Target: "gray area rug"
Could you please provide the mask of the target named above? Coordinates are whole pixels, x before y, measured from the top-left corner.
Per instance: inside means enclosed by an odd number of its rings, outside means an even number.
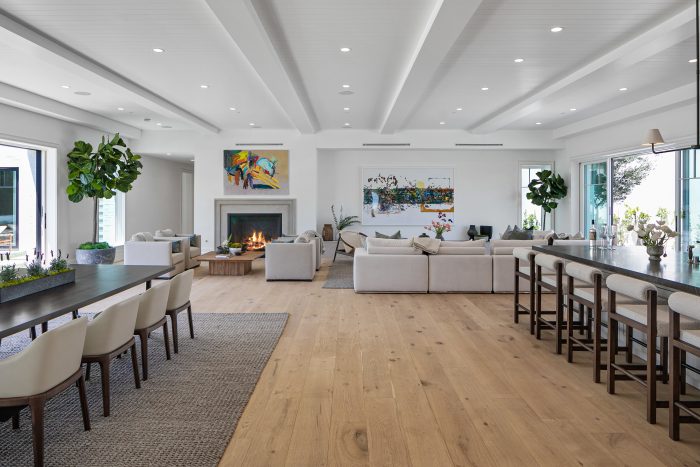
[[[335,262],[330,265],[328,275],[326,281],[322,287],[328,289],[354,289],[353,272],[353,259],[351,258],[339,255]]]
[[[45,458],[47,466],[216,466],[227,446],[260,375],[275,347],[287,321],[287,313],[215,314],[194,314],[195,340],[189,339],[186,314],[181,312],[179,322],[179,354],[173,354],[171,362],[165,359],[162,331],[154,331],[149,342],[149,378],[139,390],[135,389],[130,357],[113,360],[111,375],[111,417],[102,417],[102,410],[99,365],[93,365],[91,379],[87,385],[92,428],[88,433],[83,430],[77,388],[70,388],[47,403],[45,415]],[[0,424],[0,466],[33,466],[31,423],[28,409],[23,409],[20,430],[12,430],[10,421]],[[1,340],[0,358],[4,358],[29,344],[29,337],[24,334]],[[58,325],[57,319],[50,323],[51,329]]]

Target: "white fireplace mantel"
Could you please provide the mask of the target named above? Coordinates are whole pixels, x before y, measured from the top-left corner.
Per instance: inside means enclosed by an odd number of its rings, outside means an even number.
[[[292,235],[296,234],[296,199],[252,199],[230,198],[220,198],[215,200],[215,245],[220,245],[222,241],[226,239],[228,226],[228,214],[265,213],[278,213],[282,214],[282,230],[284,234]]]

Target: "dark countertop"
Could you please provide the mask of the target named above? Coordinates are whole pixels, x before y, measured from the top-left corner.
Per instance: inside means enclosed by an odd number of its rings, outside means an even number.
[[[700,266],[687,263],[687,253],[681,252],[669,251],[667,256],[659,262],[650,261],[644,246],[618,247],[614,250],[604,250],[582,246],[533,246],[534,250],[591,266],[610,272],[623,274],[667,288],[693,294],[700,295]]]

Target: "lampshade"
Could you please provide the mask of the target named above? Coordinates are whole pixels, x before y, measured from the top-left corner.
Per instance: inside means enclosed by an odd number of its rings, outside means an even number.
[[[659,130],[660,129],[651,129],[647,131],[644,141],[641,143],[645,146],[650,146],[653,144],[661,144],[665,143],[665,142]]]

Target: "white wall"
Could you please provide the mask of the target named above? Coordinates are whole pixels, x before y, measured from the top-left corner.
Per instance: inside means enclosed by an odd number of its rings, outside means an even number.
[[[319,231],[324,223],[332,223],[331,204],[335,204],[337,210],[342,204],[345,215],[361,215],[362,204],[361,185],[361,167],[418,167],[433,166],[455,167],[455,229],[446,235],[447,239],[467,239],[466,230],[470,224],[494,226],[494,235],[504,231],[506,226],[518,223],[520,219],[518,201],[520,195],[519,162],[552,162],[555,157],[554,151],[454,150],[324,150],[319,152],[319,177],[317,223]],[[352,228],[373,236],[375,231],[390,234],[400,229],[404,237],[416,235],[426,232],[422,226],[357,226]]]

